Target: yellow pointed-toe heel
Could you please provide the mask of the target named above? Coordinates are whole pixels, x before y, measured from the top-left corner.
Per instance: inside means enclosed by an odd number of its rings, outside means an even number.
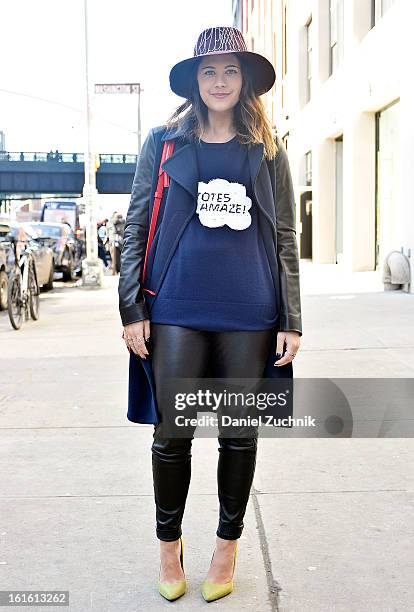
[[[180,581],[172,582],[162,582],[158,579],[158,585],[159,593],[165,598],[170,601],[177,599],[185,593],[187,589],[187,584],[185,579]],[[184,544],[183,539],[184,538],[180,537],[181,548],[180,555],[180,560],[181,566],[184,573],[183,553],[184,555]]]
[[[210,582],[206,580],[202,583],[201,591],[205,601],[210,602],[218,599],[227,595],[233,591],[234,585],[234,574],[237,555],[238,549],[238,542],[236,542],[233,561],[233,575],[231,580],[225,583],[216,583]],[[214,554],[213,552],[211,561],[213,560]]]

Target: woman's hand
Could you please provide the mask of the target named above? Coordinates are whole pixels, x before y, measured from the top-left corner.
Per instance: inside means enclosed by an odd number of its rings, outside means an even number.
[[[145,359],[149,353],[145,343],[150,337],[150,319],[144,319],[146,320],[134,322],[125,326],[122,336],[125,341],[127,348],[139,356]]]
[[[284,345],[286,341],[286,351],[284,356],[275,361],[274,365],[278,367],[287,364],[293,360],[300,346],[300,336],[299,332],[295,331],[279,331],[277,334],[277,339],[276,354],[283,355]]]

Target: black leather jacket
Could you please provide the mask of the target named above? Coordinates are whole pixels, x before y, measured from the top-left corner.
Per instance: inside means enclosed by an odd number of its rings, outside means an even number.
[[[273,160],[266,160],[262,156],[254,187],[254,191],[259,208],[272,213],[275,221],[272,225],[273,239],[267,239],[276,253],[274,267],[279,277],[281,312],[279,328],[286,331],[295,330],[302,334],[301,308],[298,252],[296,238],[294,193],[287,155],[284,147],[279,138],[275,137],[279,151]],[[151,318],[140,282],[140,277],[145,254],[149,225],[149,212],[156,186],[162,146],[160,134],[165,134],[165,125],[151,129],[143,145],[137,164],[125,226],[123,246],[121,251],[120,274],[118,289],[120,317],[124,326],[133,322]],[[172,137],[178,138],[184,135],[178,131]],[[272,219],[272,214],[266,214],[268,218]],[[263,145],[253,145],[253,147],[263,147]],[[264,169],[267,163],[268,172]],[[176,150],[179,145],[176,140]],[[171,158],[166,163],[173,162]]]

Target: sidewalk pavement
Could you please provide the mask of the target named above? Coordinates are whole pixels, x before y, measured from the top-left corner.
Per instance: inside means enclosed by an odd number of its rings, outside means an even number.
[[[0,313],[1,515],[0,577],[2,590],[70,590],[70,612],[132,612],[150,609],[157,612],[173,605],[181,610],[201,611],[207,606],[199,591],[214,549],[218,512],[216,485],[217,439],[194,439],[192,479],[184,520],[185,566],[190,592],[172,605],[158,594],[159,545],[156,537],[151,465],[152,426],[130,424],[126,419],[128,353],[121,340],[121,329],[117,306],[117,277],[106,276],[103,290],[59,284],[53,292],[41,295],[41,319],[28,323],[18,332],[11,330],[6,313]],[[239,547],[234,593],[212,605],[226,610],[300,612],[383,612],[412,610],[413,596],[413,444],[411,439],[315,438],[260,439],[256,472]],[[414,377],[414,295],[363,289],[369,284],[361,277],[346,286],[337,276],[327,293],[319,275],[306,264],[302,272],[303,337],[294,366],[295,377]]]

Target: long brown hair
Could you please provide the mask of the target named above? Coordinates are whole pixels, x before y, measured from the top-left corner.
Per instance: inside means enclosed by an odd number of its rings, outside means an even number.
[[[257,96],[253,88],[250,67],[241,54],[235,53],[240,62],[243,82],[238,102],[234,108],[233,120],[237,138],[242,145],[264,143],[265,158],[271,159],[275,157],[278,150],[272,131],[271,125],[261,98]],[[197,78],[197,71],[201,58],[197,58],[193,64],[190,76],[191,82],[191,90],[190,97],[176,109],[166,122],[166,127],[170,129],[183,127],[187,136],[194,140],[201,140],[202,129],[206,128],[208,117],[208,108],[200,96]]]

